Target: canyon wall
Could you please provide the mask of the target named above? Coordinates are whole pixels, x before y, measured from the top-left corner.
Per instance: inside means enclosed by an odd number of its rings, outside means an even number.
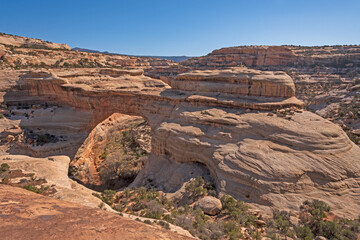
[[[334,46],[312,47],[290,46],[248,46],[230,47],[212,51],[212,52],[205,56],[188,59],[180,63],[183,65],[195,67],[233,67],[243,65],[250,67],[281,66],[312,66],[316,65],[335,66],[345,66],[346,64],[357,65],[360,63],[360,46],[356,45],[351,45],[347,46]]]

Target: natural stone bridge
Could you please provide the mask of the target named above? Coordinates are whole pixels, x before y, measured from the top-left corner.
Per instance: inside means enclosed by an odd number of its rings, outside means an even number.
[[[303,200],[315,198],[325,200],[331,205],[337,205],[338,213],[354,215],[353,209],[359,209],[360,203],[360,150],[339,127],[310,112],[301,110],[302,102],[296,99],[294,85],[291,78],[283,72],[263,72],[239,67],[222,71],[196,71],[179,75],[172,82],[173,89],[161,81],[143,76],[141,70],[119,70],[107,69],[75,70],[60,70],[55,73],[49,72],[29,72],[20,78],[16,87],[7,93],[4,98],[10,105],[19,102],[50,102],[74,107],[80,111],[92,112],[92,120],[88,127],[89,131],[113,113],[143,116],[152,128],[152,152],[145,166],[132,185],[143,185],[149,180],[166,191],[176,191],[186,179],[202,173],[198,163],[203,164],[210,172],[216,183],[218,192],[230,194],[236,198],[264,206],[271,206],[285,208],[296,208]],[[276,115],[276,109],[281,109]]]

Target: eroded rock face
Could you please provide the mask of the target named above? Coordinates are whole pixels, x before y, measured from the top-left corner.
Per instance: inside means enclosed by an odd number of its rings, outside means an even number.
[[[90,133],[82,145],[78,150],[73,160],[70,165],[70,175],[88,187],[99,190],[110,189],[118,189],[128,186],[135,178],[139,171],[143,166],[146,156],[151,150],[151,143],[150,128],[141,116],[132,116],[115,113],[105,120],[97,125]]]
[[[246,96],[242,92],[230,93],[217,92],[212,88],[206,86],[206,76],[210,76],[208,81],[224,81],[235,85],[237,78],[226,72],[194,72],[184,76],[201,83],[207,91],[187,91],[180,82],[178,89],[172,89],[161,81],[142,76],[132,76],[128,74],[116,77],[101,74],[98,70],[85,73],[77,72],[65,72],[51,73],[52,77],[42,74],[26,74],[19,80],[19,85],[6,95],[4,99],[14,103],[19,100],[18,96],[26,96],[27,101],[49,101],[73,107],[92,113],[92,122],[89,127],[93,127],[115,112],[145,117],[150,125],[152,133],[152,151],[148,160],[132,186],[142,186],[151,178],[160,190],[173,191],[174,185],[170,185],[172,176],[168,174],[167,161],[170,165],[173,173],[179,167],[179,176],[186,175],[183,164],[196,162],[206,166],[216,183],[219,194],[228,194],[256,205],[260,208],[271,207],[296,210],[305,199],[320,199],[335,207],[336,211],[339,215],[356,217],[359,213],[353,210],[359,208],[360,190],[359,186],[360,172],[359,147],[352,143],[340,128],[328,121],[312,113],[301,110],[302,103],[294,97],[293,85],[285,74],[261,73],[255,72],[259,83],[255,96]],[[274,88],[266,86],[267,80]],[[262,79],[260,75],[272,80]],[[216,76],[225,76],[218,80]]]
[[[0,161],[0,164],[7,164],[12,172],[21,171],[25,174],[30,174],[32,177],[20,176],[13,176],[15,177],[8,176],[8,180],[10,185],[21,187],[28,185],[32,185],[39,189],[41,186],[52,189],[48,195],[55,198],[66,201],[80,204],[86,206],[96,208],[103,202],[100,199],[92,195],[93,191],[76,182],[68,177],[68,171],[70,159],[66,156],[54,156],[43,158],[36,158],[23,155],[3,155]],[[104,206],[105,209],[112,210],[109,206]]]
[[[337,206],[338,212],[345,211],[350,215],[353,208],[359,203],[355,196],[359,194],[359,190],[357,186],[359,179],[359,148],[352,143],[341,129],[335,125],[310,112],[294,113],[289,120],[275,115],[269,116],[267,112],[249,113],[213,108],[193,108],[186,106],[173,111],[170,116],[157,125],[153,131],[153,155],[144,169],[145,176],[138,176],[138,184],[148,178],[155,179],[160,176],[165,176],[164,169],[150,170],[152,165],[157,165],[157,154],[177,162],[189,162],[196,161],[204,164],[209,168],[217,183],[218,190],[245,201],[255,202],[261,205],[272,205],[283,209],[287,207],[294,209],[303,201],[309,198],[318,198]],[[339,203],[345,198],[349,200],[340,207]],[[336,194],[340,188],[342,193],[341,197]],[[349,204],[356,204],[351,208],[346,210]]]
[[[269,72],[252,70],[245,68],[230,68],[232,69],[203,71],[197,70],[181,74],[180,74],[171,82],[171,86],[175,89],[185,90],[185,91],[208,92],[217,92],[241,95],[254,96],[277,97],[282,97],[287,98],[295,96],[295,87],[291,78],[283,72]]]

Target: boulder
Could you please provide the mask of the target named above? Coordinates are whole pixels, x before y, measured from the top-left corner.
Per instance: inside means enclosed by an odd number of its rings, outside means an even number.
[[[205,214],[211,215],[215,215],[219,213],[222,209],[222,205],[220,200],[214,197],[210,196],[205,196],[196,202],[194,205],[195,208],[198,207],[203,210]]]
[[[316,235],[315,240],[327,240],[327,238],[322,236],[317,236]]]

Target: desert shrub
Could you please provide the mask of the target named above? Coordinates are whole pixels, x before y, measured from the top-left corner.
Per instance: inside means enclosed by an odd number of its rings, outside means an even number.
[[[195,217],[195,219],[193,223],[193,227],[196,228],[203,228],[205,224],[209,219],[209,217],[205,215],[201,209],[199,208],[197,208],[194,213]]]
[[[42,186],[39,188],[33,185],[29,184],[30,185],[25,185],[23,188],[30,191],[40,194],[41,194],[48,190],[49,188],[48,186],[44,187],[45,186]]]
[[[342,239],[340,226],[337,222],[329,221],[322,221],[321,223],[320,221],[320,226],[318,234],[319,235],[326,237],[328,239]]]
[[[187,214],[176,214],[174,217],[174,224],[183,228],[187,230],[191,230],[193,227],[193,220],[191,216]]]
[[[96,193],[93,193],[93,195],[97,197],[110,206],[112,206],[114,202],[114,198],[116,191],[112,190],[103,190],[105,191],[100,194]]]
[[[174,222],[174,221],[170,214],[165,214],[167,215],[164,215],[162,219],[165,221],[173,224]]]
[[[6,163],[2,163],[4,164],[1,164],[0,169],[0,173],[3,172],[9,171],[10,170],[10,166]]]
[[[166,229],[169,230],[170,228],[170,224],[164,221],[159,221],[159,225],[160,225]]]
[[[161,205],[155,200],[151,200],[146,204],[146,208],[147,207],[143,216],[148,218],[161,219],[161,218],[163,215],[164,211],[162,205]]]
[[[342,230],[342,231],[341,235],[348,239],[357,239],[357,235],[356,237],[357,234],[349,229],[346,229]]]
[[[305,201],[303,204],[302,209],[306,209],[311,215],[310,214],[310,219],[305,223],[312,231],[315,236],[320,235],[323,233],[324,223],[323,219],[326,217],[326,212],[330,212],[330,207],[325,203],[321,201],[317,200],[313,200],[312,202]]]
[[[360,234],[360,220],[338,219],[331,221],[326,220],[327,213],[330,211],[330,207],[325,203],[321,201],[316,200],[312,201],[305,201],[301,207],[302,211],[310,215],[308,217],[302,219],[303,226],[298,227],[296,228],[297,236],[303,239],[311,239],[315,236],[323,236],[330,240],[335,239],[344,240],[348,239],[352,239],[356,240],[357,234]]]
[[[230,239],[237,239],[242,238],[242,235],[240,231],[239,231],[240,229],[236,221],[226,221],[228,222],[224,222],[223,225],[224,232],[228,235]]]
[[[143,221],[145,222],[143,223],[150,224],[151,226],[152,222],[149,220],[147,219]]]
[[[294,232],[293,232],[291,223],[290,222],[290,213],[285,211],[280,211],[277,210],[273,211],[273,226],[282,234],[286,236],[292,237],[294,236]]]
[[[97,169],[101,178],[107,187],[107,188],[118,189],[126,186],[134,180],[138,173],[142,168],[147,159],[146,155],[146,151],[144,151],[136,140],[139,136],[138,135],[140,130],[136,127],[139,126],[144,122],[128,127],[130,128],[114,134],[102,152],[98,157],[103,160]]]
[[[310,240],[314,239],[314,236],[310,228],[306,226],[304,227],[300,227],[296,228],[296,232],[298,237],[305,240]]]
[[[235,199],[230,196],[226,195],[225,195],[219,200],[221,200],[223,207],[223,212],[230,214],[230,215],[234,220],[243,225],[254,225],[254,223],[257,218],[257,217],[248,213],[248,207],[244,202],[235,200]]]
[[[194,201],[196,200],[207,193],[207,189],[203,187],[205,182],[204,179],[200,176],[199,176],[195,179],[191,179],[189,183],[187,183],[185,187],[185,191],[189,198],[193,200]]]
[[[9,184],[9,179],[6,177],[4,177],[1,182],[3,184]]]

